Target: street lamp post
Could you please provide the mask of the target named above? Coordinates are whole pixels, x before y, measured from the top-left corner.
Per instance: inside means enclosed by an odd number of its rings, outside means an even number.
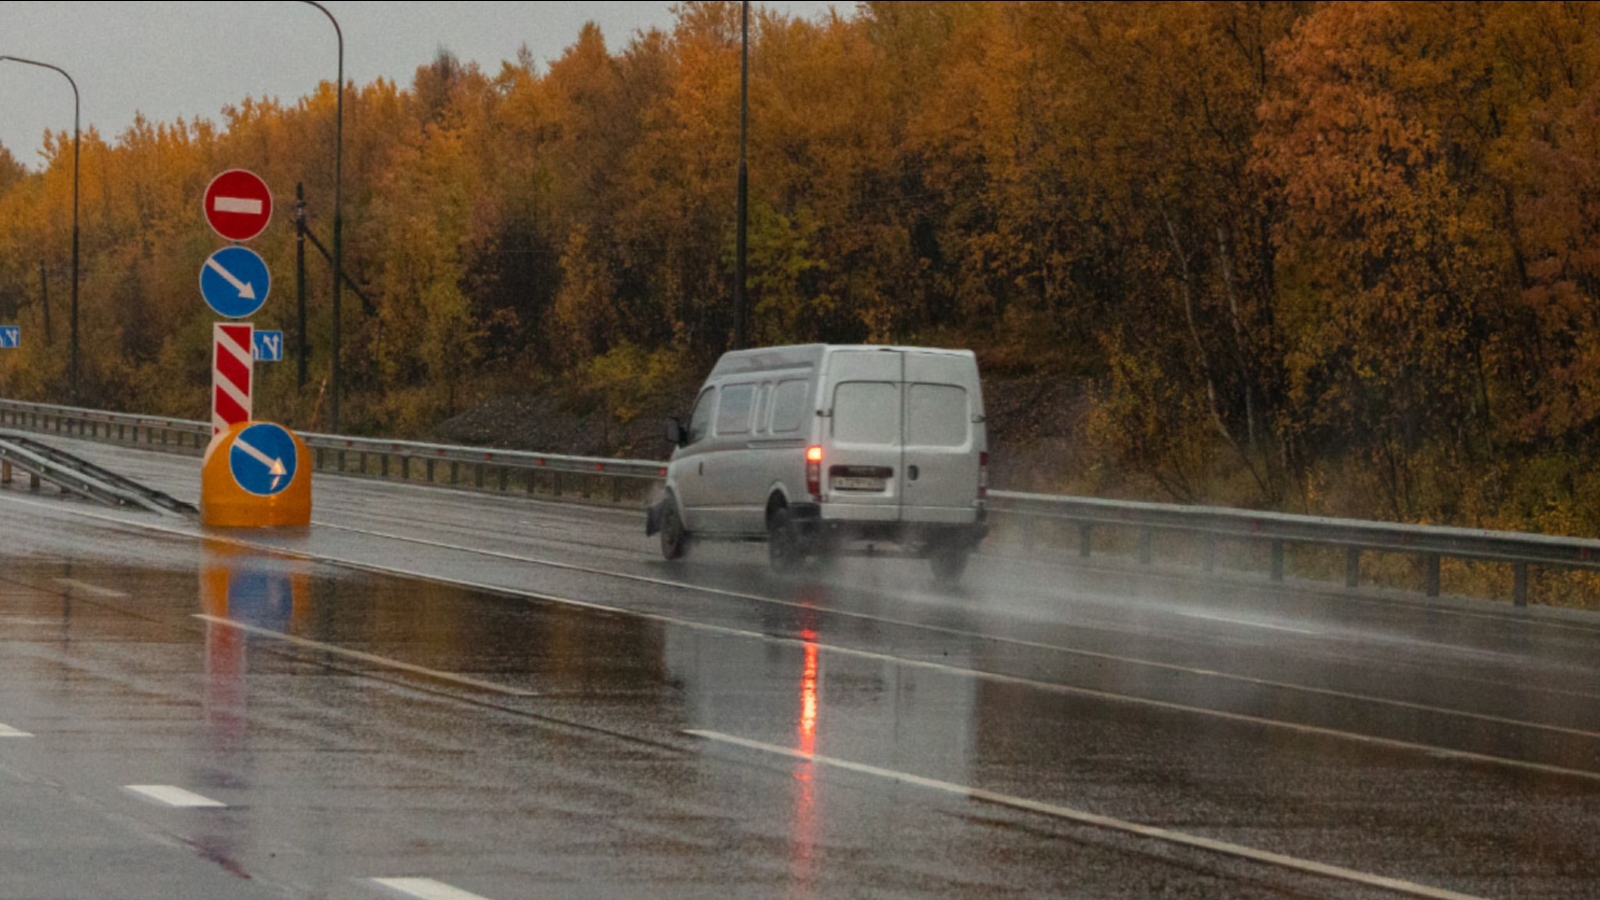
[[[67,72],[59,67],[48,63],[12,56],[0,56],[0,61],[13,61],[53,70],[65,77],[71,86],[74,94],[73,220],[72,235],[69,384],[71,401],[75,406],[79,401],[79,368],[78,364],[79,348],[78,317],[79,299],[79,165],[80,143],[80,95],[75,82]]]
[[[737,206],[734,305],[734,349],[743,349],[746,342],[746,299],[745,294],[748,197],[748,180],[746,158],[748,115],[748,35],[749,1],[741,2],[741,98],[739,155],[737,173]]]
[[[333,245],[333,311],[331,382],[331,432],[337,434],[340,430],[342,294],[342,142],[343,71],[344,49],[341,29],[336,19],[323,5],[315,0],[302,0],[321,11],[334,26],[338,45],[338,61],[336,91],[336,140],[334,216],[332,241]]]

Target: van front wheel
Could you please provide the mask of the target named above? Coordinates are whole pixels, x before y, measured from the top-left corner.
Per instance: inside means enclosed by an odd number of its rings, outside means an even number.
[[[788,573],[798,568],[804,560],[805,553],[801,541],[801,536],[788,507],[780,507],[770,514],[768,522],[768,539],[769,563],[772,570],[778,573]]]
[[[689,536],[682,523],[674,497],[668,495],[662,503],[660,525],[660,546],[663,557],[668,560],[679,560],[685,556],[689,542]]]

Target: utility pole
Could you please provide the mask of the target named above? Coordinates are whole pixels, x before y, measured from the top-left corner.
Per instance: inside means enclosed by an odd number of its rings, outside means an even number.
[[[294,210],[294,219],[296,234],[296,267],[297,299],[298,387],[303,390],[307,381],[310,350],[307,327],[307,310],[305,264],[305,249],[306,217],[303,183],[297,183],[297,198]]]
[[[746,315],[745,306],[748,199],[748,178],[746,157],[748,122],[748,37],[749,1],[741,2],[741,95],[739,152],[737,176],[737,207],[734,303],[734,349],[743,349],[746,344]]]
[[[46,346],[52,345],[52,333],[46,264],[40,260],[39,267],[39,272],[41,288],[41,298],[43,306],[43,323]]]

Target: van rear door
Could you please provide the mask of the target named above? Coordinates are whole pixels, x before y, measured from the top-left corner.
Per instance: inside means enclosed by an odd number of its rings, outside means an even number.
[[[896,521],[899,517],[903,354],[895,350],[834,350],[827,356],[824,409],[830,414],[824,429],[823,487],[834,516],[877,521]]]
[[[981,392],[974,358],[966,354],[905,352],[905,373],[903,423],[904,444],[903,455],[902,518],[907,521],[961,523],[974,521],[980,476],[980,453],[986,449]]]

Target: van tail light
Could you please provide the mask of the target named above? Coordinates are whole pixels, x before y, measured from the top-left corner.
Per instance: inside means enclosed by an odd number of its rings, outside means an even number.
[[[980,453],[980,467],[978,485],[978,499],[983,500],[987,499],[988,487],[988,473],[989,455],[986,450]]]
[[[823,447],[814,445],[807,448],[806,455],[806,479],[807,491],[815,498],[819,499],[822,492],[821,475],[822,471]]]

